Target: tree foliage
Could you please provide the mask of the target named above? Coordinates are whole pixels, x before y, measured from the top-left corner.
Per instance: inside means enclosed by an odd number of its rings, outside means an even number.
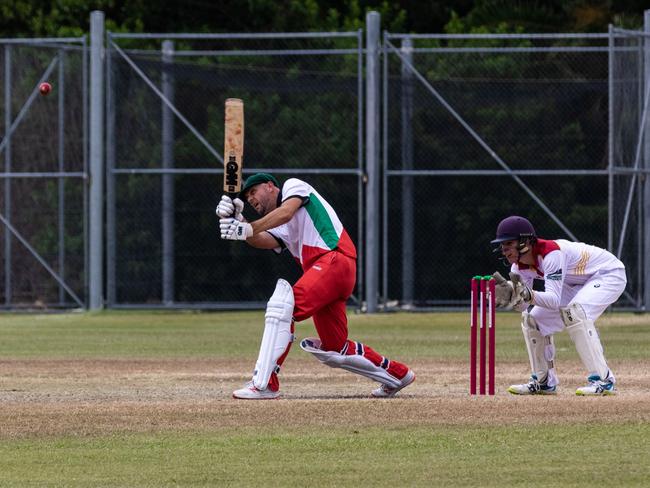
[[[94,10],[105,11],[108,29],[115,31],[146,32],[284,32],[347,30],[363,28],[365,13],[371,10],[378,11],[382,17],[382,27],[390,31],[423,33],[440,32],[456,16],[467,30],[481,26],[490,29],[502,24],[528,32],[606,32],[608,22],[628,27],[641,25],[643,10],[648,7],[647,2],[640,0],[480,0],[423,1],[413,0],[251,0],[170,0],[159,2],[144,0],[1,0],[0,5],[0,37],[78,36],[88,31],[89,13]]]

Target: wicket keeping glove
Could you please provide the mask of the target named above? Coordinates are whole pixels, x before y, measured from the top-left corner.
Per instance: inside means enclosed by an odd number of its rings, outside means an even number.
[[[251,224],[243,222],[231,217],[232,218],[224,218],[219,220],[220,224],[221,238],[227,240],[245,240],[253,235],[253,230]]]
[[[216,212],[217,216],[221,219],[232,217],[240,221],[244,220],[243,219],[242,212],[244,207],[244,203],[241,199],[237,198],[233,199],[226,195],[222,195],[219,203],[216,208]]]
[[[512,281],[514,291],[513,296],[513,302],[517,296],[520,298],[520,302],[512,304],[515,306],[521,305],[521,302],[525,302],[527,305],[533,302],[534,296],[533,290],[521,281],[521,276],[511,271],[509,275]]]
[[[514,293],[514,287],[512,282],[507,280],[497,271],[492,275],[495,280],[495,305],[499,308],[504,308],[509,311],[512,307],[511,301]]]

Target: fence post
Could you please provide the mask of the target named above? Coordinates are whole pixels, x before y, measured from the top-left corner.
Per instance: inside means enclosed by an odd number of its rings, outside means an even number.
[[[643,180],[643,287],[643,301],[642,308],[647,311],[650,307],[650,173],[647,173],[642,176]],[[643,90],[644,98],[641,102],[641,107],[645,107],[645,99],[650,89],[650,40],[647,36],[643,38]],[[650,124],[646,122],[645,127],[645,134],[643,134],[643,165],[646,170],[650,170]],[[650,10],[646,10],[643,14],[643,29],[646,34],[650,34]]]
[[[174,303],[174,273],[175,261],[174,232],[175,222],[174,218],[175,194],[175,182],[173,174],[163,174],[162,179],[162,272],[163,279],[162,301],[166,306]],[[161,102],[162,108],[162,163],[163,169],[169,169],[174,167],[174,115],[165,102]],[[174,53],[174,42],[166,39],[162,44],[162,59],[163,63],[162,82],[162,93],[170,102],[174,102],[174,78],[172,68]]]
[[[379,126],[380,122],[379,101],[379,66],[380,13],[372,11],[366,14],[366,179],[366,231],[365,254],[366,258],[365,275],[367,313],[373,313],[377,311],[379,279],[379,244],[380,240],[379,225],[380,210],[379,199],[380,192],[379,157]]]
[[[92,11],[90,17],[90,96],[89,147],[90,159],[89,163],[90,183],[89,208],[89,241],[89,310],[95,310],[103,308],[103,229],[104,225],[103,210],[104,186],[104,142],[103,138],[104,120],[104,13],[100,11]]]
[[[105,287],[105,304],[106,308],[112,308],[117,300],[117,245],[116,238],[117,234],[116,227],[116,176],[115,170],[116,158],[116,109],[117,105],[115,81],[116,65],[113,60],[113,40],[109,33],[107,37],[107,43],[105,53],[105,65],[106,69],[105,84],[106,111],[105,118],[105,173],[106,180],[105,184],[106,226],[105,251],[106,269]]]
[[[12,61],[12,48],[9,44],[4,46],[4,101],[5,107],[4,120],[5,136],[7,140],[4,151],[4,170],[8,173],[12,171],[11,136],[9,132],[12,122]],[[4,231],[4,267],[5,265],[4,288],[5,306],[10,308],[12,301],[12,235],[8,228]],[[4,180],[4,202],[3,211],[7,222],[11,223],[12,217],[11,199],[12,181],[11,177]]]
[[[607,245],[607,249],[611,252],[615,253],[614,244],[614,180],[613,169],[614,159],[613,110],[613,100],[614,92],[613,88],[614,54],[614,46],[613,27],[610,23],[608,26],[608,113],[608,162],[607,166],[608,170],[608,202],[607,206],[608,210]]]
[[[402,179],[402,306],[408,308],[413,306],[414,278],[414,209],[413,205],[414,197],[413,177],[405,174]],[[412,128],[413,106],[413,72],[404,62],[401,69],[401,124],[402,132],[401,144],[402,170],[413,170],[413,137]],[[402,40],[401,50],[404,57],[408,62],[412,63],[413,44],[409,37]]]
[[[59,49],[58,56],[59,60],[58,71],[58,131],[58,172],[65,172],[65,49]],[[59,178],[57,183],[58,187],[58,271],[62,280],[65,281],[66,272],[65,251],[65,229],[66,225],[65,214],[65,179]],[[59,304],[64,305],[66,294],[64,287],[59,284]]]

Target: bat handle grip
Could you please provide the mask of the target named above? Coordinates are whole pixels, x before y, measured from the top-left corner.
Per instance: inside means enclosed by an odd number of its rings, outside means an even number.
[[[226,194],[230,197],[233,202],[233,206],[234,204],[234,200],[237,198],[239,198],[239,192],[226,192]],[[235,206],[232,213],[229,217],[232,218],[234,218],[237,211],[236,206]]]

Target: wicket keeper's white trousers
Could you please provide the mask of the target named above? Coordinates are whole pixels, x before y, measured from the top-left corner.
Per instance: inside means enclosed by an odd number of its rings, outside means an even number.
[[[621,296],[625,288],[627,280],[624,268],[594,274],[588,281],[581,285],[563,285],[560,307],[567,307],[574,303],[580,304],[584,310],[587,318],[594,323],[602,313]],[[535,306],[531,312],[543,337],[562,331],[565,327],[559,310],[553,310]]]

